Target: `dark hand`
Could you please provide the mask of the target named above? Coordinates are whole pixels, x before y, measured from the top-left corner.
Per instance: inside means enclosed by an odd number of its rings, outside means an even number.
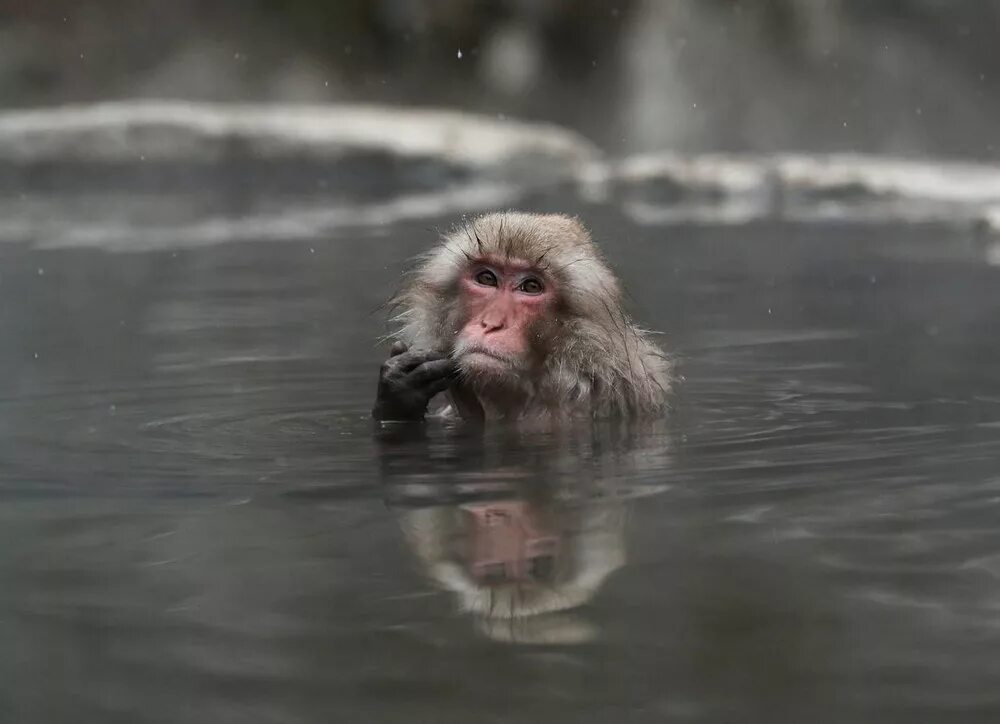
[[[430,400],[437,394],[444,391],[454,380],[456,370],[452,360],[436,351],[420,350],[410,351],[404,343],[396,341],[392,346],[389,359],[381,366],[376,400],[372,415],[376,420],[387,421],[421,420],[425,415]]]

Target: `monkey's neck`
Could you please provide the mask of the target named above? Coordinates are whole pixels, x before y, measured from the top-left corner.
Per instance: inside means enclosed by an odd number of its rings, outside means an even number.
[[[541,418],[550,417],[552,406],[531,391],[513,386],[503,388],[489,387],[481,387],[466,381],[454,384],[449,390],[452,402],[456,410],[463,419],[475,421],[520,419],[526,417]]]

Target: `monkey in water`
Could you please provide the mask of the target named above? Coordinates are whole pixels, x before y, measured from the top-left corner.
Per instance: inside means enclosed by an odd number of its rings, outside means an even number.
[[[573,417],[650,417],[662,414],[671,380],[670,361],[651,340],[649,333],[636,326],[623,309],[621,287],[585,228],[576,219],[565,216],[509,212],[484,215],[457,227],[420,261],[392,302],[398,327],[388,360],[382,365],[373,417],[385,421],[421,420],[426,415],[431,398],[446,392],[452,403],[441,412],[469,419],[561,419]]]

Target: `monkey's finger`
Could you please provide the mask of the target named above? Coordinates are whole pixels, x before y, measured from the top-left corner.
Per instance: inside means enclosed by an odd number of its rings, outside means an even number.
[[[431,397],[445,391],[454,383],[453,377],[449,376],[448,377],[444,377],[434,381],[427,385],[424,389],[430,397]]]
[[[410,376],[412,383],[416,385],[425,385],[436,382],[442,379],[451,380],[455,373],[455,363],[450,359],[439,359],[425,362],[414,369]]]
[[[425,363],[431,361],[438,361],[443,359],[443,355],[437,351],[427,350],[409,350],[390,359],[395,367],[404,372],[408,372]]]
[[[402,353],[407,351],[408,347],[404,342],[396,340],[392,345],[390,349],[390,356],[396,356]]]

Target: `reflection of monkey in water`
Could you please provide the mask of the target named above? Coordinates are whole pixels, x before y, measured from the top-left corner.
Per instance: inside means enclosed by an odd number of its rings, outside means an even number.
[[[663,420],[627,424],[579,421],[540,431],[505,425],[476,428],[448,424],[383,426],[377,432],[384,492],[388,505],[397,512],[408,544],[429,579],[456,597],[459,609],[470,614],[481,632],[495,639],[522,642],[576,642],[594,637],[596,630],[582,615],[566,612],[590,601],[610,574],[625,564],[626,500],[661,491],[670,453]]]
[[[477,582],[484,585],[501,585],[507,582],[551,582],[560,548],[559,531],[546,529],[533,509],[523,501],[497,501],[490,503],[476,503],[460,506],[465,515],[467,535],[464,552],[468,571]]]
[[[396,299],[398,338],[381,370],[373,415],[380,420],[422,420],[432,397],[447,390],[452,412],[471,419],[538,419],[580,417],[647,417],[661,414],[670,382],[670,365],[663,354],[623,310],[621,287],[586,230],[578,221],[565,216],[506,213],[483,216],[456,230],[426,256]]]
[[[481,631],[493,638],[521,641],[571,642],[589,639],[593,634],[592,627],[582,619],[551,615],[584,605],[598,590],[608,575],[624,564],[624,508],[619,504],[611,503],[541,506],[520,498],[468,502],[407,510],[400,518],[408,542],[433,582],[457,596],[460,609],[474,616]]]
[[[461,506],[427,508],[411,511],[405,515],[404,527],[409,541],[434,580],[459,595],[463,610],[493,618],[528,616],[573,608],[586,602],[597,591],[606,576],[624,563],[623,513],[620,509],[584,508],[545,516],[523,501],[499,501]]]

